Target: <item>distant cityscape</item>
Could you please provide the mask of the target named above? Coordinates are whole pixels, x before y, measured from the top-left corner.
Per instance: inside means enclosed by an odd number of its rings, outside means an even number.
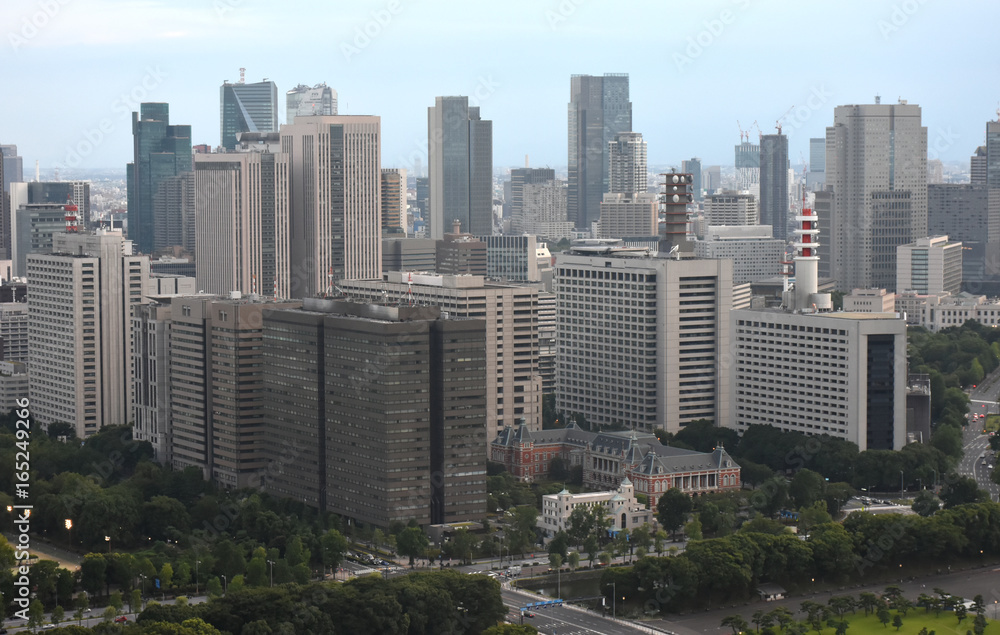
[[[110,425],[129,424],[165,466],[194,469],[224,488],[257,487],[368,526],[414,521],[423,526],[483,520],[487,512],[487,460],[496,460],[525,482],[546,474],[556,456],[581,469],[587,487],[617,490],[627,476],[638,492],[710,492],[740,486],[739,469],[725,454],[703,463],[656,453],[647,443],[654,431],[674,434],[700,421],[742,432],[757,424],[851,441],[860,449],[896,450],[931,437],[929,391],[907,367],[907,327],[936,330],[971,320],[995,327],[1000,313],[1000,122],[986,122],[986,145],[970,150],[968,166],[929,160],[921,107],[901,100],[832,107],[825,138],[810,139],[810,156],[793,165],[779,119],[774,134],[740,128],[732,166],[704,165],[696,156],[669,166],[649,166],[647,142],[633,126],[628,73],[569,77],[567,164],[560,167],[495,167],[490,109],[463,95],[427,98],[427,165],[392,166],[381,155],[381,121],[377,115],[341,115],[333,86],[300,84],[285,93],[287,120],[278,122],[279,87],[272,81],[240,80],[221,84],[219,145],[197,145],[191,126],[171,120],[169,103],[145,103],[131,116],[135,155],[123,172],[41,171],[24,165],[15,144],[1,146],[4,191],[0,243],[6,301],[0,307],[3,360],[13,365],[0,379],[5,404],[26,390],[39,424],[66,423],[83,439]],[[545,403],[590,440],[546,441]],[[641,477],[647,469],[676,471],[671,480]]]

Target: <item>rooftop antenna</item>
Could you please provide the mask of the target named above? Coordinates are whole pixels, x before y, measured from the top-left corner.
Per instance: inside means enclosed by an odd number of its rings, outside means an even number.
[[[676,260],[680,260],[679,244],[674,244],[671,248],[668,253],[668,258],[673,256]]]

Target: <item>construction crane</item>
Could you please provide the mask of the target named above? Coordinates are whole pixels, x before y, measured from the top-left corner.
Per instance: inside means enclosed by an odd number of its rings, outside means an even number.
[[[782,115],[776,120],[776,124],[777,134],[781,134],[782,129],[781,120],[785,118],[794,108],[794,104]]]
[[[741,144],[745,139],[748,140],[749,132],[743,130],[738,119],[737,121],[738,129],[740,130],[740,134]],[[1000,116],[1000,109],[998,109],[998,116]]]
[[[758,129],[759,138],[762,138],[763,135],[761,130],[756,120],[755,119],[752,125]]]

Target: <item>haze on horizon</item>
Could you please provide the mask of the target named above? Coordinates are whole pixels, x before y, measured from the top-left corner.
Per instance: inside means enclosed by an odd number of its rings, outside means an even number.
[[[193,144],[219,145],[219,88],[224,80],[237,81],[244,66],[248,83],[271,78],[279,88],[280,123],[284,123],[284,92],[298,84],[326,83],[338,92],[340,114],[378,114],[382,121],[382,166],[412,168],[418,159],[426,167],[427,109],[438,95],[467,95],[493,123],[494,166],[522,166],[528,154],[532,166],[562,167],[567,163],[567,108],[571,74],[629,73],[634,127],[648,142],[650,165],[675,165],[695,155],[705,164],[731,165],[740,136],[737,121],[756,141],[758,128],[768,135],[782,118],[793,165],[808,159],[808,138],[823,136],[837,105],[903,99],[921,106],[931,159],[964,162],[983,141],[986,121],[997,116],[999,96],[985,86],[997,75],[998,60],[987,48],[1000,7],[985,0],[951,5],[921,0],[873,3],[856,0],[821,4],[755,0],[730,0],[687,4],[639,1],[623,6],[597,0],[520,0],[488,5],[420,0],[377,0],[344,5],[293,0],[277,6],[256,0],[11,0],[0,5],[0,57],[9,93],[0,103],[0,142],[17,144],[27,176],[38,159],[42,168],[122,169],[132,158],[131,113],[141,101],[168,102],[172,123],[193,125]]]

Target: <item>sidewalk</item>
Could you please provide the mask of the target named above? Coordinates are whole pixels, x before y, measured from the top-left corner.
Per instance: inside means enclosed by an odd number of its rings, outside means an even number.
[[[65,549],[42,541],[39,537],[32,535],[30,544],[29,553],[41,559],[52,560],[57,562],[61,568],[65,568],[71,571],[75,571],[79,569],[83,557],[78,554]],[[8,532],[4,532],[4,536],[12,546],[16,544],[17,537]]]

